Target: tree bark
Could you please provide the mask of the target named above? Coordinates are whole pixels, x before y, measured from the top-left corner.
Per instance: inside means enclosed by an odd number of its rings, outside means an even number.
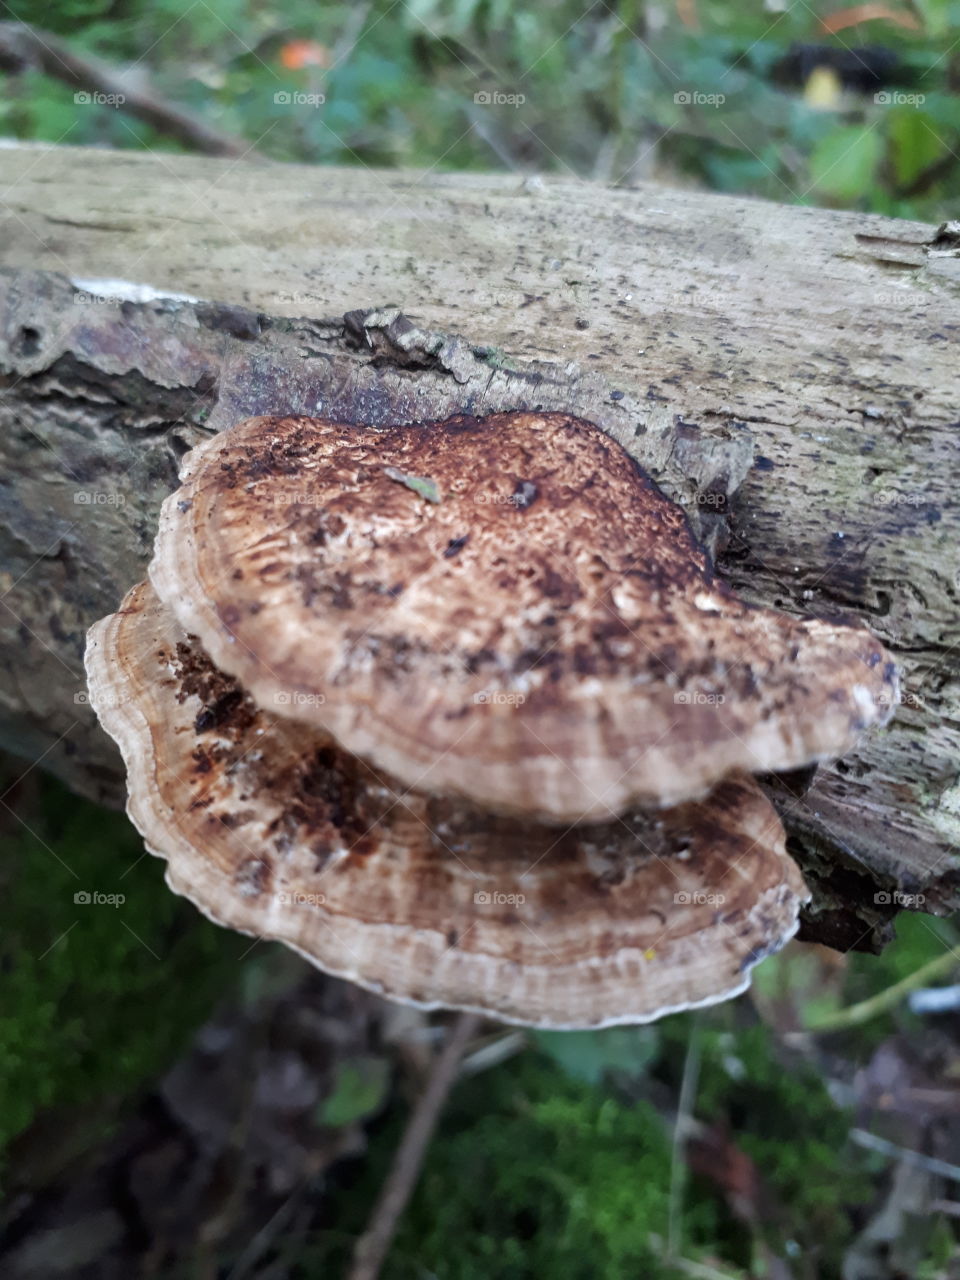
[[[15,147],[0,150],[0,445],[4,470],[0,499],[0,738],[85,792],[115,803],[122,791],[117,756],[83,701],[83,631],[145,573],[159,502],[175,484],[178,456],[206,435],[256,412],[322,413],[370,425],[525,407],[568,410],[597,422],[632,453],[687,510],[729,582],[746,598],[794,612],[859,617],[893,650],[906,675],[906,698],[891,725],[837,765],[820,767],[807,790],[794,779],[770,784],[815,895],[804,933],[842,947],[879,945],[901,904],[941,913],[960,906],[960,510],[955,479],[960,392],[960,230],[661,188],[616,189],[571,181],[310,168],[139,153]]]

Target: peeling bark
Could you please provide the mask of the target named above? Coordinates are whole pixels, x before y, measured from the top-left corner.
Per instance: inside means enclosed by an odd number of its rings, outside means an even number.
[[[907,696],[890,728],[803,784],[771,781],[795,851],[817,894],[804,933],[842,947],[879,945],[900,905],[941,912],[960,905],[960,512],[955,483],[960,390],[957,230],[651,188],[622,191],[581,184],[466,175],[439,177],[234,164],[197,158],[25,148],[0,152],[7,194],[0,238],[0,628],[0,736],[6,745],[56,771],[78,789],[115,803],[122,792],[117,758],[83,701],[83,631],[144,574],[159,502],[176,482],[177,457],[208,433],[258,412],[323,413],[368,425],[537,406],[592,418],[628,449],[688,511],[727,580],[747,598],[795,612],[861,618],[890,646],[905,669]],[[138,293],[116,280],[144,281],[179,298]]]

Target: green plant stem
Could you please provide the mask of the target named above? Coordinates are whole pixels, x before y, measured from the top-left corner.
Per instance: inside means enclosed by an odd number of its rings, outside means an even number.
[[[934,979],[944,976],[960,963],[960,953],[950,948],[945,954],[928,962],[900,981],[869,998],[856,1004],[813,1020],[806,1025],[805,1030],[809,1032],[823,1033],[855,1027],[895,1007],[903,996]]]

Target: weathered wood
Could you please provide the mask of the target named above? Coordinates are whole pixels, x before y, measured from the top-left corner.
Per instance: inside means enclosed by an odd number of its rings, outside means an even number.
[[[177,456],[199,438],[253,412],[322,412],[369,424],[529,406],[564,409],[597,421],[647,465],[718,550],[720,570],[746,597],[794,611],[859,616],[895,651],[906,672],[907,698],[890,728],[837,766],[821,768],[805,794],[777,793],[797,854],[818,891],[807,932],[845,946],[876,942],[902,894],[931,911],[953,910],[960,901],[960,552],[956,457],[960,260],[956,230],[649,187],[625,191],[565,181],[282,167],[194,158],[25,147],[0,151],[4,203],[0,208],[0,439],[6,480],[1,489],[0,719],[4,740],[89,792],[117,796],[116,758],[82,703],[82,632],[144,572],[158,503],[175,482]],[[119,278],[196,299],[137,301]]]

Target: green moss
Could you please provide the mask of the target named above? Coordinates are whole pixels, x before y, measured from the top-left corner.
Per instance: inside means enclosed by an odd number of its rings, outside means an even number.
[[[3,921],[0,942],[3,998],[0,1007],[0,1152],[45,1110],[117,1104],[170,1062],[229,980],[246,940],[214,927],[164,885],[161,862],[145,853],[140,839],[127,820],[72,797],[53,779],[43,780],[33,803],[17,808],[23,823],[9,815],[0,867]]]
[[[441,1130],[432,1143],[416,1194],[402,1222],[384,1275],[392,1280],[419,1280],[430,1274],[449,1280],[512,1280],[558,1275],[567,1280],[637,1280],[669,1280],[675,1273],[660,1262],[668,1229],[671,1157],[669,1135],[657,1113],[645,1102],[626,1104],[585,1083],[570,1078],[548,1060],[531,1052],[507,1065],[459,1084],[448,1105]],[[349,1253],[353,1234],[362,1230],[400,1133],[400,1117],[380,1132],[357,1184],[344,1188],[328,1209],[335,1226],[300,1260],[299,1280],[336,1273]],[[717,1236],[713,1205],[700,1201],[686,1209],[685,1230],[701,1240]]]
[[[473,354],[493,369],[511,372],[505,351],[498,347],[474,347]]]

